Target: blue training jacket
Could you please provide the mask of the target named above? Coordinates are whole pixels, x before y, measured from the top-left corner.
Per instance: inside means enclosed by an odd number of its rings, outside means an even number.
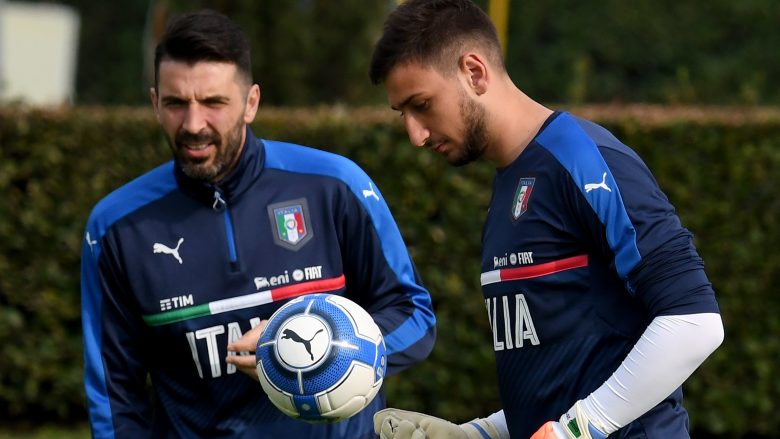
[[[547,421],[556,420],[578,400],[599,388],[616,370],[655,316],[719,312],[715,297],[689,233],[683,226],[664,193],[639,156],[602,127],[567,113],[555,112],[515,161],[497,172],[493,185],[493,194],[483,232],[482,286],[492,330],[502,401],[511,437],[528,438]],[[679,388],[649,412],[609,437],[613,438],[687,438],[688,416],[682,404],[682,392]]]
[[[394,374],[428,356],[435,340],[435,321],[429,294],[422,285],[400,233],[378,188],[356,164],[338,155],[293,144],[257,139],[249,129],[238,167],[217,185],[189,179],[170,161],[114,191],[95,206],[86,227],[82,259],[82,304],[85,358],[85,384],[94,438],[184,437],[235,438],[352,438],[373,437],[372,415],[385,405],[381,392],[367,408],[350,419],[336,424],[310,424],[287,417],[271,404],[259,384],[225,362],[227,344],[267,318],[284,303],[284,299],[261,304],[241,299],[265,290],[282,297],[292,289],[303,293],[328,292],[348,297],[368,310],[384,334],[388,356],[388,374]]]

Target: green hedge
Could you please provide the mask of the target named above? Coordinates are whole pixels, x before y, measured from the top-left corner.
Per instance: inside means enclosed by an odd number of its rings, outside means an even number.
[[[0,424],[84,421],[85,409],[81,375],[82,360],[79,302],[79,257],[83,228],[90,209],[103,195],[170,156],[149,108],[80,108],[52,111],[0,108],[0,386]],[[774,110],[633,107],[609,108],[579,107],[571,110],[602,123],[641,154],[676,207],[685,225],[693,231],[718,297],[726,327],[726,342],[688,381],[684,387],[695,436],[716,435],[736,437],[780,431],[780,419],[773,411],[780,401],[780,380],[773,370],[780,361],[780,301],[776,285],[780,284],[780,195],[780,115]],[[481,222],[489,200],[493,170],[486,162],[455,170],[435,155],[411,147],[399,121],[389,110],[372,108],[336,108],[262,110],[253,128],[259,136],[297,142],[341,153],[353,158],[376,180],[395,215],[422,276],[433,297],[439,323],[439,339],[429,360],[386,382],[389,405],[424,411],[462,422],[499,408],[491,339],[479,285]]]

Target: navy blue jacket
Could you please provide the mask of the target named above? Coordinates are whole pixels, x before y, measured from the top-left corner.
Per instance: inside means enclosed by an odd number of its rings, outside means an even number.
[[[575,403],[595,390],[613,374],[655,316],[719,312],[716,300],[689,232],[683,226],[664,193],[638,155],[602,127],[566,113],[555,113],[514,162],[496,173],[492,198],[483,233],[482,286],[492,329],[503,405],[511,437],[527,438],[547,421],[557,419]],[[680,388],[642,417],[610,436],[617,438],[687,438],[688,415],[682,405],[682,392]]]
[[[270,316],[284,301],[252,302],[257,293],[325,292],[347,296],[370,312],[386,338],[389,375],[424,359],[430,353],[435,337],[435,320],[428,291],[423,287],[394,220],[377,187],[357,165],[342,156],[297,145],[257,139],[249,129],[238,167],[216,186],[187,178],[173,162],[166,163],[116,190],[95,205],[86,228],[82,260],[82,303],[85,356],[85,383],[93,435],[100,438],[121,437],[266,437],[315,438],[373,437],[372,415],[385,404],[381,392],[368,408],[348,420],[330,425],[305,423],[286,417],[270,403],[259,384],[225,362],[227,344]],[[151,399],[146,379],[151,378]]]

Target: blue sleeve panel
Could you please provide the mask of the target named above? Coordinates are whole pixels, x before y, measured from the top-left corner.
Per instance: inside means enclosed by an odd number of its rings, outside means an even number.
[[[564,113],[552,121],[547,129],[540,133],[536,140],[543,146],[550,145],[549,151],[569,173],[573,183],[582,194],[582,198],[596,215],[599,224],[594,224],[594,242],[606,243],[609,247],[602,250],[614,253],[614,265],[618,274],[625,282],[627,291],[638,296],[654,316],[709,312],[719,312],[710,283],[703,269],[703,263],[694,246],[691,233],[682,226],[675,211],[648,168],[636,153],[618,140],[606,129],[589,121]],[[605,240],[599,239],[603,232]]]
[[[105,296],[99,268],[99,261],[101,257],[102,242],[107,230],[119,219],[141,207],[162,197],[177,188],[173,176],[173,162],[168,162],[122,187],[100,201],[93,210],[87,223],[82,250],[81,281],[82,297],[82,316],[84,355],[84,380],[93,437],[100,438],[114,438],[114,428],[106,376],[102,357],[103,321],[103,301]],[[144,386],[146,370],[138,372],[144,374],[142,386],[136,389],[136,395],[126,395],[129,400],[134,398],[137,410],[141,413],[151,412],[151,406],[146,398]],[[138,419],[137,422],[148,424],[148,420]],[[126,352],[128,359],[132,359],[132,352]]]
[[[226,361],[228,344],[273,314],[285,301],[275,299],[221,311],[210,306],[216,302],[241,300],[304,285],[331,285],[333,279],[344,279],[342,286],[328,287],[326,291],[348,297],[368,310],[384,334],[388,356],[388,373],[395,373],[427,357],[435,340],[435,320],[429,295],[421,282],[386,203],[371,179],[354,162],[330,153],[296,145],[255,139],[250,130],[237,168],[217,185],[190,180],[170,161],[114,191],[95,206],[86,227],[82,256],[82,321],[84,334],[85,386],[94,438],[147,437],[275,437],[318,438],[373,437],[372,415],[385,405],[382,391],[361,413],[336,424],[311,424],[291,419],[275,408],[259,386]],[[297,228],[288,229],[288,215],[296,215]],[[152,384],[153,398],[149,398],[148,379]],[[225,205],[212,206],[217,196]]]

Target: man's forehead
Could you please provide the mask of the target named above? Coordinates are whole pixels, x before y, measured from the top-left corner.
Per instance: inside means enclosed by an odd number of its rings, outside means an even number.
[[[399,107],[404,105],[409,100],[417,95],[432,92],[441,88],[446,79],[437,70],[432,67],[423,65],[419,63],[405,63],[396,66],[388,72],[384,82],[390,103],[392,107]]]
[[[223,93],[237,84],[236,77],[237,69],[234,64],[223,62],[200,61],[194,63],[172,60],[164,60],[159,67],[159,87],[161,92],[179,93],[186,90],[197,89],[201,91],[219,91]]]
[[[164,74],[186,74],[192,76],[202,75],[219,76],[233,77],[237,71],[237,66],[231,62],[211,61],[187,61],[171,59],[163,59],[159,65],[159,71],[161,78]]]

